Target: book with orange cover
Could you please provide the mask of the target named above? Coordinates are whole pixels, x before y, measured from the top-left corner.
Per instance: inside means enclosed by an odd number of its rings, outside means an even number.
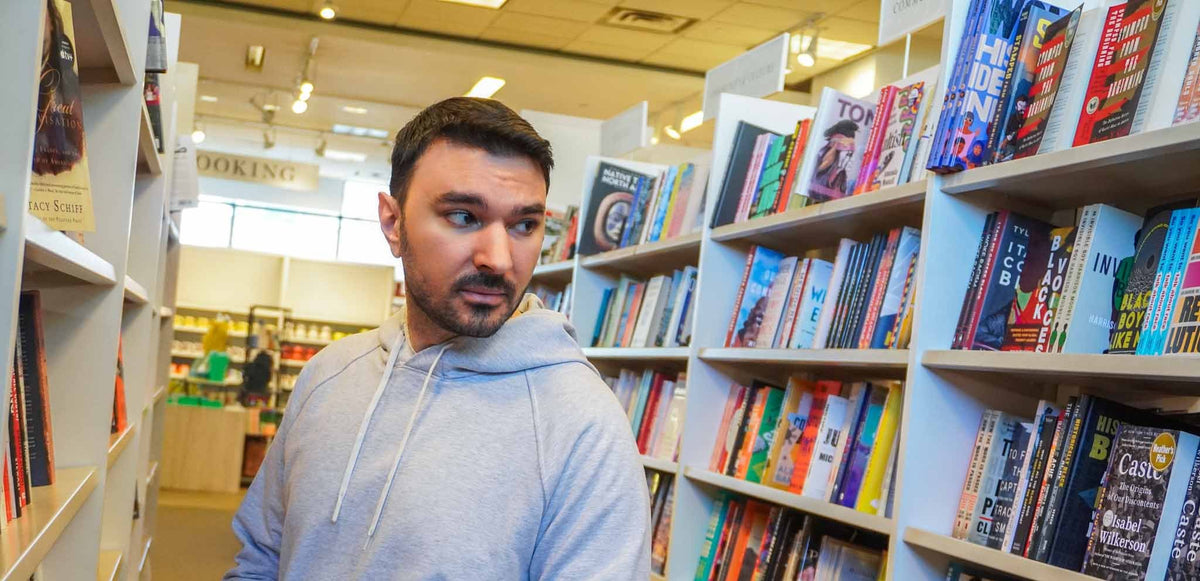
[[[749,416],[745,420],[745,434],[740,443],[737,455],[734,476],[741,479],[746,479],[752,454],[766,406],[771,387],[757,381],[750,387],[755,393],[754,405]]]
[[[720,426],[718,431],[708,469],[715,472],[724,472],[723,467],[731,445],[729,434],[730,426],[735,415],[739,410],[746,393],[746,387],[736,384],[731,384]]]
[[[757,564],[757,551],[759,547],[771,513],[771,505],[749,499],[733,548],[728,566],[724,567],[721,578],[728,581],[750,580],[753,575],[753,571]]]
[[[826,380],[817,382],[814,391],[811,410],[802,435],[799,444],[794,447],[793,473],[789,491],[800,494],[803,489],[812,455],[816,442],[826,401],[830,395],[838,395],[841,391],[842,384],[837,381]]]

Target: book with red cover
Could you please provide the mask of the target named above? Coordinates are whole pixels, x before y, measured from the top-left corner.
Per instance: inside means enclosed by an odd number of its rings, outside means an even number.
[[[665,374],[655,372],[653,378],[650,389],[649,398],[645,408],[636,441],[640,454],[647,454],[649,439],[653,429],[659,405],[665,405],[662,401],[662,385],[666,378]]]
[[[741,479],[745,479],[748,471],[751,457],[767,404],[770,387],[756,380],[751,387],[755,392],[754,405],[748,417],[744,420],[745,434],[741,441],[736,460],[733,476]]]
[[[841,392],[842,384],[837,381],[826,380],[816,382],[811,409],[804,431],[799,443],[793,450],[793,475],[788,491],[798,494],[802,492],[816,442],[826,402],[830,395],[836,395]]]
[[[749,581],[753,575],[753,570],[757,564],[757,550],[759,546],[772,510],[771,505],[748,499],[745,515],[741,523],[726,572],[721,577],[726,580]]]
[[[124,430],[127,424],[127,418],[124,383],[123,344],[123,337],[119,336],[118,344],[114,399],[110,430],[110,434],[117,434]]]
[[[642,298],[646,287],[646,282],[640,282],[635,284],[630,303],[626,312],[622,314],[622,322],[623,326],[617,340],[617,347],[629,347],[636,324],[637,316],[640,310]]]
[[[787,210],[790,196],[785,194],[791,192],[797,174],[802,161],[809,137],[812,121],[811,119],[804,119],[797,122],[797,126],[793,136],[791,147],[792,151],[789,155],[788,163],[784,181],[780,190],[780,195],[773,213],[779,213]]]
[[[1011,159],[1019,159],[1037,154],[1041,146],[1068,61],[1082,13],[1082,6],[1051,24],[1045,31],[1045,37],[1036,58],[1034,73],[1034,84],[1030,90],[1029,98],[1030,104],[1026,110],[1022,124],[1015,137]],[[1001,161],[1008,160],[1002,156]]]
[[[899,88],[890,84],[881,88],[877,104],[876,114],[871,126],[866,147],[854,190],[852,195],[857,195],[870,191],[871,182],[879,163],[879,155],[883,148],[883,141],[886,134],[890,115],[892,111]]]
[[[895,228],[889,232],[884,254],[880,261],[865,314],[865,318],[857,342],[857,349],[870,349],[882,305],[883,299],[895,260],[902,228]]]
[[[729,440],[729,432],[732,422],[736,422],[735,416],[739,411],[746,394],[747,388],[737,384],[731,384],[720,426],[717,432],[717,438],[714,444],[713,452],[710,458],[709,470],[716,472],[724,472],[724,466],[731,444]]]

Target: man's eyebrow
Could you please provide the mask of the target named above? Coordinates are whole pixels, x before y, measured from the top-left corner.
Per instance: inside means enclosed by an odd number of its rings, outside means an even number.
[[[454,204],[474,206],[483,209],[487,209],[488,205],[482,196],[473,193],[450,191],[442,194],[435,199],[435,203],[442,204]]]
[[[537,203],[519,207],[512,212],[512,215],[517,216],[542,215],[546,211],[544,203]]]

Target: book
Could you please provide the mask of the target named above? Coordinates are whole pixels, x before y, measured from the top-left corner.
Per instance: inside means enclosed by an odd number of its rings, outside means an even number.
[[[762,318],[762,323],[755,338],[745,346],[768,348],[775,346],[778,332],[783,324],[782,319],[787,299],[791,291],[791,285],[796,269],[798,258],[794,256],[784,257],[780,262],[777,273],[769,286],[766,305]]]
[[[1187,262],[1182,268],[1182,275],[1174,310],[1171,315],[1162,351],[1165,354],[1200,353],[1200,228],[1189,239],[1183,239]]]
[[[836,395],[829,395],[826,399],[824,412],[821,417],[818,432],[801,495],[813,498],[825,499],[830,475],[834,467],[834,452],[840,439],[844,437],[843,428],[849,405],[847,398]]]
[[[1045,534],[1044,526],[1047,499],[1056,477],[1056,471],[1060,469],[1062,451],[1065,446],[1064,441],[1071,428],[1078,401],[1078,397],[1072,396],[1059,414],[1058,421],[1050,444],[1045,468],[1042,473],[1041,480],[1037,483],[1037,493],[1034,498],[1032,507],[1033,513],[1030,521],[1026,540],[1022,555],[1028,558],[1033,558],[1036,553],[1036,546],[1041,536]]]
[[[124,382],[123,338],[119,336],[118,343],[113,406],[110,424],[110,435],[119,434],[127,427],[127,417]],[[49,422],[48,408],[44,417]]]
[[[55,480],[55,457],[50,405],[51,401],[45,346],[45,333],[42,316],[41,296],[39,291],[25,291],[20,294],[18,308],[18,333],[21,397],[23,401],[22,416],[28,436],[26,461],[29,467],[31,485],[35,487],[53,484]],[[125,427],[124,391],[121,376],[122,358],[118,347],[117,388],[120,408],[114,410],[120,431]]]
[[[1026,109],[1021,125],[1011,143],[1011,149],[1002,147],[998,161],[1025,158],[1036,154],[1041,150],[1060,91],[1066,79],[1065,75],[1069,64],[1074,65],[1070,60],[1083,11],[1081,6],[1066,15],[1060,17],[1046,28],[1041,48],[1037,53],[1033,83],[1029,90],[1029,105]]]
[[[1037,532],[1031,540],[1027,557],[1043,562],[1049,559],[1055,534],[1062,518],[1063,501],[1066,494],[1067,479],[1077,460],[1076,456],[1080,451],[1077,445],[1083,435],[1084,421],[1091,396],[1085,395],[1077,398],[1073,405],[1068,407],[1071,411],[1058,442],[1055,465],[1044,486],[1044,499]]]
[[[150,74],[167,72],[168,59],[167,54],[166,29],[163,13],[163,5],[162,0],[150,0],[150,9],[149,30],[147,42],[145,71]]]
[[[824,298],[820,307],[821,309],[813,334],[813,339],[810,348],[823,348],[827,345],[831,327],[839,306],[839,298],[846,286],[847,272],[854,273],[852,264],[862,250],[862,244],[855,241],[843,238],[839,242],[838,248]],[[802,342],[797,347],[807,347]]]
[[[1028,257],[1027,252],[1033,239],[1044,240],[1051,230],[1050,224],[1018,214],[1005,211],[999,218],[1001,230],[998,236],[995,253],[990,259],[992,263],[987,269],[990,273],[981,295],[982,300],[977,307],[979,314],[973,331],[968,333],[965,349],[1000,351],[1004,344],[1013,303],[1016,298],[1018,284]]]
[[[866,146],[867,134],[875,114],[875,105],[867,101],[856,99],[826,86],[822,92],[817,114],[812,126],[810,138],[791,195],[816,202],[842,198],[852,193]],[[808,202],[789,203],[789,207],[802,206]]]
[[[1017,134],[1024,124],[1032,98],[1031,92],[1035,81],[1035,72],[1038,66],[1039,54],[1051,26],[1065,14],[1066,10],[1039,0],[1031,0],[1024,5],[1009,53],[1009,59],[1003,87],[991,121],[991,128],[987,147],[993,163],[1010,159],[1015,155]]]
[[[155,73],[147,73],[144,82],[144,99],[151,124],[151,129],[156,151],[161,154],[165,153],[163,142],[163,132],[159,75]]]
[[[847,385],[849,391],[847,395],[848,403],[843,422],[835,442],[831,456],[831,466],[825,483],[823,499],[833,504],[840,504],[842,488],[850,472],[849,468],[856,440],[868,419],[868,410],[871,406],[873,392],[876,397],[880,397],[879,390],[867,382],[855,382]]]
[[[725,343],[726,347],[753,347],[766,311],[768,294],[784,256],[778,252],[755,244],[748,253],[746,264]]]
[[[712,227],[735,223],[740,199],[754,153],[756,142],[761,135],[774,134],[768,130],[739,120],[735,133],[713,216]]]
[[[1189,55],[1184,79],[1181,86],[1174,114],[1172,118],[1172,125],[1176,125],[1200,118],[1200,28],[1195,35]]]
[[[1170,222],[1172,210],[1164,210],[1146,218],[1138,233],[1134,249],[1133,265],[1123,292],[1117,301],[1113,313],[1112,328],[1107,353],[1124,354],[1136,353],[1146,312],[1154,286],[1154,281]]]
[[[700,558],[698,562],[694,578],[698,580],[704,580],[708,579],[713,566],[726,519],[730,510],[730,496],[722,491],[713,502],[708,526],[700,553]]]
[[[1007,529],[1002,551],[1024,556],[1036,505],[1036,499],[1039,493],[1053,438],[1058,425],[1061,409],[1042,399],[1038,405],[1032,428],[1026,459],[1019,476],[1018,487],[1014,499],[1013,512]]]
[[[963,314],[965,318],[960,320],[963,327],[960,333],[961,337],[958,348],[971,348],[974,344],[974,337],[979,327],[980,318],[983,314],[983,304],[990,287],[992,275],[996,268],[996,256],[1000,253],[1002,240],[1006,231],[1006,225],[1009,219],[1009,211],[1003,210],[996,213],[988,222],[990,229],[986,231],[986,242],[981,251],[985,255],[975,257],[980,266],[971,283],[969,294],[970,305]]]
[[[724,570],[721,578],[740,581],[744,579],[748,581],[753,574],[753,568],[757,564],[758,548],[772,509],[767,504],[752,500],[747,500],[745,515],[742,520],[730,553],[731,558]]]
[[[799,260],[790,283],[786,303],[778,332],[771,344],[772,348],[785,348],[789,345],[796,326],[797,315],[804,292],[806,280],[814,259],[810,258],[804,258]]]
[[[879,189],[896,186],[906,179],[908,173],[904,170],[912,163],[911,154],[915,154],[914,135],[918,129],[917,125],[921,114],[927,104],[925,97],[927,90],[925,81],[920,81],[899,89],[887,118],[887,124],[877,161],[867,183],[865,191],[875,191]]]
[[[1018,446],[1021,420],[1005,413],[1000,413],[996,417],[988,449],[978,473],[979,491],[973,507],[971,520],[966,540],[977,545],[988,546],[989,540],[995,534],[992,529],[999,519],[998,509],[1001,499],[1006,496],[1004,475],[1007,461],[1011,451]]]
[[[1049,301],[1054,288],[1055,271],[1065,272],[1068,259],[1056,258],[1056,254],[1071,229],[1054,229],[1044,235],[1031,237],[1021,272],[1017,279],[1005,330],[1005,337],[1001,349],[1005,351],[1036,351],[1048,315]]]
[[[1037,332],[1037,342],[1034,350],[1039,352],[1050,351],[1053,325],[1057,317],[1067,273],[1074,252],[1077,228],[1058,228],[1051,231],[1051,248],[1054,249],[1043,281],[1047,286],[1048,292],[1044,293],[1039,289],[1038,298],[1046,296],[1043,315],[1041,319],[1041,327]]]
[[[651,336],[653,324],[660,320],[670,292],[669,279],[662,274],[651,278],[647,284],[642,301],[642,305],[637,316],[630,345],[634,347],[646,347],[653,346],[647,342]]]
[[[881,554],[834,538],[830,536],[824,536],[821,541],[820,555],[817,560],[816,579],[824,581],[843,580],[872,580],[876,578],[882,562]]]
[[[897,86],[885,85],[880,90],[876,102],[876,114],[871,124],[862,160],[853,194],[858,195],[868,191],[877,173],[884,139],[888,128],[889,118],[893,111],[899,90]]]
[[[1152,317],[1144,324],[1142,341],[1138,344],[1137,355],[1155,355],[1162,354],[1171,315],[1174,311],[1182,276],[1188,261],[1190,245],[1200,219],[1200,209],[1190,209],[1172,213],[1173,221],[1164,244],[1164,252],[1160,267],[1162,287],[1156,281],[1157,297],[1151,297],[1152,306],[1148,308],[1148,315]],[[1154,309],[1151,315],[1149,308]]]
[[[812,119],[802,119],[797,122],[790,146],[790,150],[787,154],[787,165],[783,182],[780,188],[775,213],[779,213],[787,210],[792,197],[791,193],[802,161],[805,155],[812,125]]]
[[[1082,572],[1088,575],[1111,579],[1164,579],[1169,561],[1175,528],[1169,525],[1181,511],[1187,493],[1186,486],[1196,459],[1197,437],[1186,432],[1125,424],[1119,429],[1112,451],[1113,460],[1105,473],[1098,499]]]
[[[806,422],[799,442],[793,449],[793,469],[792,478],[788,490],[793,493],[802,493],[805,486],[819,439],[823,433],[823,424],[830,397],[838,397],[841,391],[841,383],[834,381],[817,381],[814,387],[813,399],[809,416]]]
[[[733,447],[734,433],[741,421],[746,396],[747,388],[735,383],[730,386],[721,422],[717,432],[717,437],[709,464],[709,471],[724,473],[727,459]]]
[[[1098,59],[1105,58],[1111,60],[1125,8],[1125,0],[1113,0],[1100,7],[1083,10],[1059,86],[1059,93],[1054,107],[1047,120],[1047,127],[1039,153],[1045,153],[1067,149],[1073,146],[1081,115],[1084,111],[1090,88],[1090,80]]]
[[[992,520],[989,526],[985,544],[990,548],[1004,550],[1009,528],[1017,525],[1018,518],[1015,514],[1022,467],[1026,464],[1026,456],[1029,451],[1028,447],[1034,423],[1018,422],[1013,426],[1013,440],[1004,457],[1003,469],[995,489],[995,499]]]
[[[595,178],[589,196],[577,253],[585,256],[619,248],[625,223],[630,214],[639,179],[650,180],[649,176],[606,161],[601,161],[598,165]]]
[[[792,377],[787,386],[785,400],[780,412],[772,449],[763,484],[785,490],[790,486],[795,466],[795,457],[796,449],[799,445],[813,407],[814,397],[812,382]]]
[[[971,529],[974,509],[978,500],[984,462],[989,451],[992,439],[1000,413],[994,410],[988,410],[982,416],[969,462],[952,531],[953,538],[966,540]]]
[[[71,232],[93,232],[95,227],[83,109],[73,19],[73,4],[66,0],[51,0],[46,3],[46,13],[38,93],[28,211],[53,229]]]
[[[993,212],[986,215],[972,267],[964,294],[951,345],[951,349],[962,349],[968,328],[968,321],[974,310],[974,305],[981,287],[984,269],[987,258],[992,251],[992,239],[995,234],[998,212]]]
[[[652,529],[651,560],[651,570],[657,574],[662,574],[665,568],[674,503],[673,499],[675,490],[673,478],[667,480],[665,487],[665,494],[661,495],[661,500],[655,503],[655,508],[659,509],[659,516],[654,521]]]
[[[752,445],[749,450],[748,468],[746,472],[745,479],[750,482],[761,483],[764,475],[778,424],[784,397],[784,390],[776,386],[764,384],[766,391],[762,411]]]
[[[790,147],[791,136],[781,136],[772,139],[763,163],[757,186],[753,207],[749,214],[749,218],[755,218],[770,214],[775,210],[777,200],[784,175],[785,153]]]
[[[847,438],[847,454],[849,458],[836,493],[835,503],[851,508],[856,507],[869,461],[872,454],[879,442],[879,429],[891,391],[885,386],[871,385],[869,397],[865,398],[864,412],[863,417],[851,439]],[[887,443],[890,449],[890,438]]]
[[[801,293],[800,302],[796,311],[794,328],[788,343],[788,348],[814,348],[819,321],[830,289],[835,268],[834,263],[815,258],[809,259],[809,266]],[[852,242],[843,238],[839,245],[838,254],[844,261]]]
[[[869,289],[864,295],[864,300],[859,311],[858,322],[850,336],[847,346],[868,349],[875,338],[875,333],[886,292],[892,281],[891,276],[898,251],[902,229],[897,228],[890,231],[887,236],[887,241],[876,267]],[[896,281],[895,290],[897,310],[899,307],[899,296],[902,284],[901,279]],[[910,247],[914,246],[910,239],[908,243]],[[880,337],[881,343],[884,337]]]

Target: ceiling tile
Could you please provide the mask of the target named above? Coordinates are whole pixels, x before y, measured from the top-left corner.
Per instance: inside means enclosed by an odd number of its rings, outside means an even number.
[[[526,14],[512,13],[504,13],[492,23],[489,29],[502,29],[511,31],[522,32],[558,38],[572,39],[578,36],[589,26],[582,22]]]
[[[827,5],[832,3],[838,6],[846,5],[850,0],[740,0],[741,3],[760,6],[764,6],[794,10],[801,8],[806,12],[823,11],[822,4]]]
[[[733,0],[622,0],[619,5],[624,8],[629,8],[697,19],[707,19],[733,4]]]
[[[549,17],[570,19],[585,22],[595,22],[601,19],[609,10],[614,1],[606,3],[578,0],[509,0],[501,10],[506,13],[518,13],[531,14]]]
[[[681,38],[674,41],[647,57],[643,62],[699,71],[706,71],[745,52],[744,47]]]
[[[850,19],[838,17],[831,17],[821,21],[819,25],[822,37],[874,46],[878,40],[878,23]]]
[[[458,36],[475,37],[484,31],[500,14],[497,10],[468,6],[435,0],[412,0],[397,23],[400,26],[432,31]]]
[[[864,0],[853,5],[843,10],[834,12],[838,16],[858,20],[874,22],[878,22],[880,17],[880,2],[877,0]]]
[[[479,39],[518,45],[557,50],[562,48],[572,40],[568,37],[559,37],[536,33],[526,32],[509,29],[491,27],[479,35]]]
[[[395,0],[382,4],[372,0],[339,0],[336,4],[339,19],[344,19],[393,26],[401,17],[408,5],[408,0]]]
[[[692,39],[746,47],[754,46],[778,34],[777,31],[772,30],[752,28],[714,21],[700,21],[689,27],[681,34],[685,37]]]
[[[592,25],[576,39],[582,42],[625,47],[642,51],[646,53],[662,47],[673,39],[672,35],[652,33],[601,25]]]
[[[563,50],[567,52],[606,58],[636,61],[644,58],[655,49],[649,48],[640,48],[627,45],[611,45],[577,40],[567,45]]]
[[[295,12],[314,13],[316,12],[310,0],[233,0],[233,3],[248,6],[264,8],[272,8],[286,10]]]
[[[713,17],[711,20],[749,27],[777,30],[786,30],[802,22],[808,15],[807,11],[791,9],[791,10],[744,3],[739,3],[731,6]]]

